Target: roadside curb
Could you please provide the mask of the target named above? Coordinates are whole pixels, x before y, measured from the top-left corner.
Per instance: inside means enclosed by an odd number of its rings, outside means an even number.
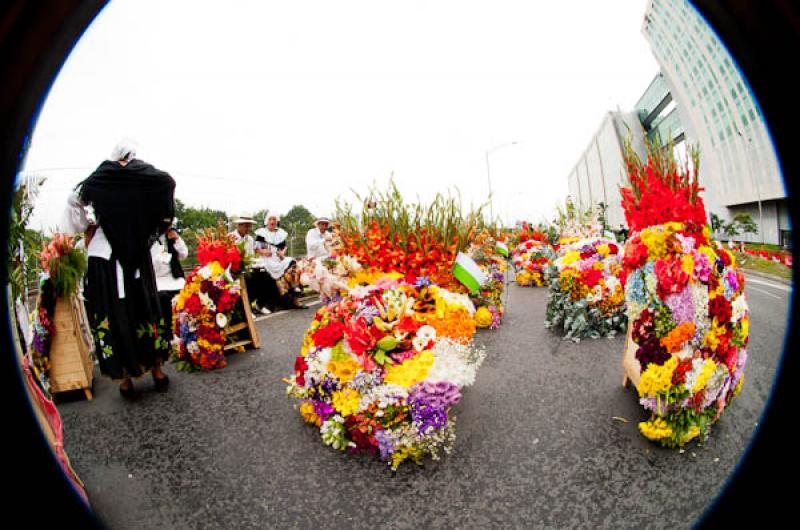
[[[742,271],[747,275],[757,277],[774,281],[791,287],[793,284],[792,280],[773,275],[766,273],[751,270],[746,268],[742,268]]]

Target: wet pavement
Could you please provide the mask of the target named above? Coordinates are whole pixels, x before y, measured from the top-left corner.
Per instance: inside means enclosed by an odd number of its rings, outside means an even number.
[[[510,286],[505,322],[498,331],[479,331],[474,342],[487,348],[488,355],[473,386],[465,389],[462,401],[455,407],[457,438],[453,454],[419,468],[406,462],[393,477],[386,465],[368,455],[346,456],[322,444],[316,428],[303,424],[280,379],[290,374],[315,308],[275,314],[258,322],[263,348],[229,356],[228,368],[208,373],[177,373],[171,364],[166,370],[172,381],[168,394],[156,393],[149,377],[136,383],[143,395],[135,402],[124,401],[113,384],[103,377],[95,380],[95,400],[87,402],[78,395],[59,398],[67,454],[86,487],[93,510],[109,528],[500,528],[661,528],[690,526],[713,501],[745,450],[767,400],[783,346],[790,295],[786,286],[760,279],[747,284],[751,312],[751,339],[743,393],[731,403],[705,443],[691,443],[683,452],[658,448],[639,435],[636,422],[646,418],[633,389],[621,388],[623,336],[570,343],[543,327],[547,290]]]

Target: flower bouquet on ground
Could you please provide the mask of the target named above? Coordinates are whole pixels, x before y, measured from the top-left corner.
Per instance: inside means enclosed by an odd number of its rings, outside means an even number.
[[[320,309],[305,336],[301,351],[295,362],[295,373],[287,379],[287,395],[300,400],[300,413],[305,421],[319,428],[322,442],[340,451],[371,453],[387,463],[394,472],[402,462],[410,459],[420,465],[427,454],[437,460],[441,452],[450,453],[455,439],[455,420],[451,409],[460,400],[462,388],[472,384],[485,355],[469,345],[476,328],[470,314],[474,309],[467,296],[450,292],[431,284],[423,278],[415,279],[395,273],[381,276],[373,284],[356,284],[345,298]]]
[[[207,370],[224,367],[226,363],[224,348],[226,341],[226,328],[235,305],[240,299],[240,283],[234,276],[234,272],[243,270],[242,256],[236,243],[225,234],[209,230],[199,239],[198,258],[201,264],[187,277],[185,286],[173,301],[173,331],[174,335],[173,356],[180,371]]]
[[[744,275],[736,267],[733,255],[720,244],[711,240],[697,178],[697,151],[693,151],[695,172],[685,168],[680,172],[674,159],[653,146],[648,146],[648,160],[645,166],[628,145],[625,153],[631,187],[622,189],[622,204],[632,233],[625,246],[624,266],[628,276],[625,292],[632,344],[626,352],[626,366],[633,364],[639,370],[632,374],[626,368],[626,375],[635,382],[642,406],[651,413],[650,419],[639,424],[640,432],[649,439],[668,447],[682,446],[701,434],[706,435],[711,424],[718,420],[725,407],[740,391],[743,383],[749,327],[749,313],[744,293]],[[635,359],[628,361],[634,351]]]
[[[66,298],[78,293],[80,282],[87,269],[87,257],[83,250],[75,248],[75,239],[64,234],[56,233],[44,246],[39,255],[41,270],[38,295],[32,323],[32,341],[30,348],[33,365],[33,372],[45,393],[49,393],[50,347],[56,332],[56,327],[54,322],[57,299]]]
[[[484,229],[478,234],[465,252],[466,256],[472,259],[485,274],[486,282],[470,297],[477,309],[475,315],[476,325],[480,328],[496,329],[500,326],[504,312],[502,299],[505,288],[505,280],[508,267],[506,259],[508,252],[506,244],[493,236],[488,229]]]
[[[602,238],[594,237],[583,239],[561,246],[557,257],[547,272],[546,280],[550,287],[545,324],[549,328],[562,328],[566,338],[578,341],[583,338],[613,337],[617,331],[625,329],[626,320],[624,302],[624,275],[619,248],[615,242]]]
[[[362,270],[361,264],[354,258],[348,255],[335,255],[323,260],[300,260],[300,280],[301,284],[319,293],[321,302],[327,305],[341,300],[348,293],[351,278]]]
[[[519,243],[515,248],[512,254],[512,261],[515,271],[515,279],[517,284],[523,287],[531,286],[540,287],[544,285],[544,280],[545,272],[555,258],[555,253],[552,247],[545,241],[546,237],[541,232],[537,232],[534,237]]]

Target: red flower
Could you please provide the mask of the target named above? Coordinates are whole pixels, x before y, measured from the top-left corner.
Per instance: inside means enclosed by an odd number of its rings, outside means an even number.
[[[683,384],[685,381],[686,372],[687,373],[692,369],[692,358],[680,360],[673,373],[672,380],[672,384],[675,385]]]
[[[637,269],[646,263],[648,254],[647,247],[643,244],[638,236],[636,236],[625,244],[624,250],[623,263],[624,267],[629,271]]]
[[[322,348],[335,346],[344,335],[345,327],[341,321],[337,320],[332,320],[328,325],[317,329],[312,336],[312,338],[316,346]]]
[[[618,252],[618,247],[617,245],[613,243],[609,243],[608,245],[610,250],[610,254],[612,255],[616,255]]]
[[[681,263],[679,260],[667,259],[656,260],[654,271],[658,280],[657,287],[657,291],[659,296],[664,299],[671,294],[679,293],[684,289],[689,280],[689,276],[685,273],[681,267]]]
[[[295,365],[294,368],[296,376],[296,383],[301,386],[304,386],[305,384],[304,374],[308,367],[304,357],[298,356],[295,361]]]
[[[184,303],[184,307],[187,312],[192,315],[198,315],[204,310],[202,302],[197,294],[193,294],[192,296],[187,299]]]
[[[598,284],[602,277],[602,271],[594,269],[589,269],[582,272],[580,278],[581,282],[585,283],[588,287],[592,288]]]
[[[718,322],[721,324],[725,324],[730,321],[732,314],[732,310],[731,305],[724,296],[717,296],[709,301],[709,315],[712,317],[716,317]]]
[[[356,321],[347,326],[344,331],[344,336],[347,343],[353,353],[359,355],[370,350],[374,349],[377,338],[367,325],[363,317],[359,317]],[[377,331],[382,335],[381,331]]]
[[[406,333],[415,333],[421,326],[422,328],[422,323],[415,318],[407,316],[403,316],[397,324],[396,327],[397,330]]]

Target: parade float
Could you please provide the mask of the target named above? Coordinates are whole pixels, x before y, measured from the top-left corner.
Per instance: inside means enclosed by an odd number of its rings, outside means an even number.
[[[505,259],[503,255],[505,244],[482,226],[480,210],[463,215],[458,200],[438,194],[430,206],[405,203],[393,183],[388,193],[373,192],[358,217],[348,205],[337,204],[335,245],[331,256],[313,270],[304,270],[306,279],[333,286],[335,293],[326,293],[326,304],[317,313],[305,336],[293,375],[287,379],[287,395],[298,400],[301,418],[319,429],[322,443],[349,453],[365,452],[378,456],[394,471],[407,459],[421,465],[425,457],[439,458],[442,453],[449,453],[455,439],[454,405],[460,401],[462,389],[472,384],[486,354],[471,343],[478,326],[493,327],[499,323]]]
[[[624,300],[624,288],[625,278],[621,258],[621,249],[614,240],[604,236],[602,223],[597,210],[580,211],[568,200],[564,210],[559,209],[559,224],[561,231],[556,258],[545,274],[545,282],[549,285],[548,302],[546,310],[545,327],[563,331],[565,339],[577,341],[587,338],[613,337],[616,333],[625,329],[626,319]]]
[[[243,351],[247,345],[258,349],[260,341],[254,322],[243,275],[247,269],[246,254],[220,226],[216,229],[207,229],[199,236],[197,254],[199,264],[186,278],[186,284],[173,301],[173,314],[172,327],[174,338],[172,353],[178,369],[183,371],[208,370],[226,367],[225,351]]]
[[[708,432],[731,400],[742,389],[749,329],[749,312],[744,293],[744,276],[737,267],[733,254],[712,239],[697,177],[699,156],[696,150],[692,152],[693,164],[680,167],[672,155],[648,145],[648,158],[645,164],[627,145],[625,158],[630,185],[622,190],[622,203],[631,234],[625,246],[623,263],[627,274],[625,290],[629,327],[623,362],[626,384],[630,381],[635,385],[641,404],[650,414],[650,419],[639,424],[639,430],[648,439],[668,447],[679,447]]]
[[[451,451],[455,437],[455,419],[451,409],[460,400],[462,388],[472,384],[485,354],[469,344],[475,329],[472,303],[466,295],[453,293],[420,278],[395,274],[377,274],[374,283],[360,283],[351,289],[347,297],[320,309],[305,336],[300,354],[296,359],[294,374],[286,379],[288,396],[300,400],[299,412],[304,420],[318,428],[323,443],[340,451],[369,453],[377,456],[395,470],[407,459],[420,465],[428,454],[435,459]]]

